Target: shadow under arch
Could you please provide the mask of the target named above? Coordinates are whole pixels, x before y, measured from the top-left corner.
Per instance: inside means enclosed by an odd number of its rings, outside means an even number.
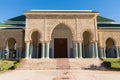
[[[40,31],[37,29],[33,29],[31,30],[30,30],[28,34],[29,34],[29,39],[32,40],[32,37],[33,33],[37,32],[40,36],[39,40],[40,38],[41,40],[42,35],[41,31]]]
[[[117,56],[116,48],[115,41],[114,39],[109,37],[109,38],[106,39],[106,47],[105,51],[106,55],[106,58],[116,58]]]
[[[30,57],[33,58],[41,58],[41,44],[40,40],[41,36],[39,32],[37,31],[35,31],[31,33],[31,37],[30,46]]]
[[[51,51],[50,52],[51,58],[66,58],[71,57],[72,58],[74,56],[72,50],[72,40],[73,38],[72,33],[70,27],[66,26],[68,25],[62,24],[60,24],[56,26],[53,30],[51,36],[51,41],[50,45]]]
[[[16,50],[17,46],[16,48],[17,43],[15,39],[11,37],[7,39],[6,44],[5,52],[4,57],[7,59],[13,59],[17,58],[17,54]]]
[[[72,34],[71,34],[73,39],[75,39],[75,32],[73,28],[71,26],[64,23],[61,23],[54,25],[55,26],[51,29],[50,34],[50,39],[52,36],[52,34],[55,28],[59,26],[64,26],[70,30]]]
[[[83,58],[88,58],[92,57],[92,46],[91,42],[92,38],[92,34],[88,31],[87,30],[83,32],[83,41],[82,45],[83,51]]]

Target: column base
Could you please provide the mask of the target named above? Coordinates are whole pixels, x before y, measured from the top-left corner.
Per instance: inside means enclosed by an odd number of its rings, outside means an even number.
[[[46,57],[46,59],[51,59],[48,57]]]

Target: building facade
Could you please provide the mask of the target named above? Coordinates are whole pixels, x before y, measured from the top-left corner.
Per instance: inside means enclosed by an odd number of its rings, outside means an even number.
[[[73,58],[77,59],[88,58],[119,58],[120,56],[120,24],[116,24],[113,20],[99,16],[99,14],[100,13],[89,10],[79,11],[81,10],[52,10],[46,11],[42,10],[33,10],[29,11],[26,11],[23,15],[12,18],[6,21],[5,24],[1,24],[0,37],[0,58],[3,59],[15,59],[24,58],[28,59],[35,58],[46,59],[53,58]]]

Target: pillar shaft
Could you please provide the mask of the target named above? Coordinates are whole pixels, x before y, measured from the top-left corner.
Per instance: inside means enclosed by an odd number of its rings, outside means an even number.
[[[82,42],[80,42],[79,45],[79,58],[82,58]]]
[[[93,43],[92,46],[92,58],[95,58],[95,47]]]
[[[26,54],[25,58],[28,59],[29,59],[29,54],[30,46],[30,42],[27,42],[26,45]]]
[[[103,49],[103,48],[100,48],[100,57],[103,58],[104,58],[103,54],[104,56],[103,52],[104,54]]]
[[[106,58],[106,52],[104,47],[103,50],[103,58]]]
[[[119,52],[119,48],[117,48],[117,58],[119,58],[120,57]]]
[[[32,58],[33,48],[33,44],[31,44],[30,47],[30,57],[29,55],[30,59]]]
[[[98,58],[98,46],[96,41],[95,43],[95,48],[96,58]]]
[[[78,46],[76,42],[75,45],[75,58],[78,58]]]

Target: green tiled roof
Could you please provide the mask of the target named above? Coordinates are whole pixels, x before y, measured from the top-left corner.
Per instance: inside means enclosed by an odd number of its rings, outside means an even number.
[[[114,20],[100,16],[97,16],[97,22],[114,22]],[[23,15],[19,15],[21,16],[18,16],[7,20],[16,21],[25,21],[25,18],[27,18]]]
[[[12,21],[25,21],[26,17],[23,15],[19,15],[21,16],[18,16],[8,19],[9,22],[9,20]]]
[[[9,24],[11,25],[5,24],[0,24],[0,27],[11,28],[21,28],[25,27],[25,24]]]
[[[0,27],[11,27],[13,25],[1,24],[0,23]]]
[[[114,20],[107,18],[101,16],[97,16],[97,21],[100,22],[114,22]]]

